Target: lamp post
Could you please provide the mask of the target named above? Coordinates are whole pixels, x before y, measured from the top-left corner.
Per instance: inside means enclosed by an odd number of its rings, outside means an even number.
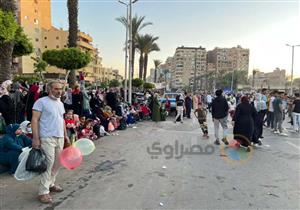
[[[294,48],[300,46],[300,45],[294,45],[286,44],[286,46],[288,46],[292,48],[292,58],[291,73],[291,79],[290,90],[290,94],[293,95],[293,73],[294,59]]]
[[[193,85],[193,93],[195,93],[196,89],[196,79],[197,65],[197,48],[195,48],[195,55],[194,60],[195,58],[194,63],[194,70]]]
[[[127,82],[128,66],[128,27],[129,29],[128,24],[129,26],[128,21],[129,17],[128,4],[125,3],[119,0],[118,2],[126,6],[126,15],[127,13],[126,18],[127,22],[126,27],[126,32],[125,49],[125,74],[124,91],[124,101],[126,102],[128,101],[127,92],[128,88],[126,87],[128,86]]]
[[[128,16],[127,17],[127,27],[129,34],[129,38],[127,41],[128,44],[129,42],[129,76],[128,74],[129,80],[129,85],[128,89],[129,89],[128,101],[131,105],[132,101],[132,74],[133,70],[132,55],[133,44],[132,29],[132,4],[136,3],[139,0],[129,0],[129,3],[126,3],[120,0],[119,1],[120,3],[126,5],[127,7]],[[127,56],[126,58],[126,65],[127,63]],[[127,49],[127,46],[126,47]]]
[[[233,87],[234,75],[234,70],[232,71],[231,84],[231,93],[233,91]]]

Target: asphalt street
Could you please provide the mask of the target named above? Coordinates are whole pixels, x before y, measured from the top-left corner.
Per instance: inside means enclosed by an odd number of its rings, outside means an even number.
[[[39,203],[36,199],[39,179],[38,178],[25,182],[16,181],[12,176],[5,174],[0,176],[0,209],[42,209],[46,210],[61,209],[300,209],[300,142],[300,135],[287,131],[288,137],[277,136],[265,128],[263,146],[255,148],[252,152],[248,153],[242,149],[233,151],[223,145],[217,146],[213,145],[214,140],[212,123],[211,119],[208,120],[210,140],[203,139],[198,123],[195,119],[185,119],[184,123],[174,123],[171,118],[166,121],[157,123],[153,122],[142,122],[124,131],[118,131],[118,135],[102,138],[95,142],[96,146],[94,153],[84,159],[82,165],[72,172],[62,168],[56,182],[64,187],[64,192],[57,194],[53,194],[54,203],[47,205]]]

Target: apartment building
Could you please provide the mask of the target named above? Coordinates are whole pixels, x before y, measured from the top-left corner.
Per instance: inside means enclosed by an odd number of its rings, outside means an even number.
[[[216,71],[221,74],[231,72],[235,70],[244,71],[249,71],[249,49],[245,49],[238,45],[237,47],[227,48],[220,48],[216,47],[216,48],[212,50],[207,52],[207,63],[208,61],[210,68],[211,66],[210,70],[212,70],[214,65]]]
[[[18,74],[34,74],[34,60],[30,57],[41,57],[43,52],[50,49],[62,49],[67,47],[68,39],[68,31],[56,28],[52,26],[51,17],[51,0],[44,1],[32,0],[18,0],[18,14],[20,25],[24,28],[24,32],[31,38],[34,48],[34,53],[28,56],[24,56],[18,59]],[[77,47],[86,52],[90,53],[92,57],[91,63],[87,66],[77,71],[77,75],[81,71],[86,72],[86,80],[92,83],[102,80],[100,79],[102,64],[101,65],[102,59],[99,55],[99,50],[92,45],[93,39],[90,35],[80,31],[78,33]],[[45,76],[47,78],[65,78],[66,73],[63,69],[59,69],[55,67],[48,67]]]
[[[172,70],[171,71],[171,80],[172,88],[181,89],[187,86],[193,86],[194,82],[194,78],[199,79],[199,76],[200,77],[205,74],[206,70],[207,60],[206,62],[207,53],[205,48],[199,47],[186,47],[182,46],[177,48],[173,57],[171,61],[172,61],[172,63],[168,65],[171,66]]]

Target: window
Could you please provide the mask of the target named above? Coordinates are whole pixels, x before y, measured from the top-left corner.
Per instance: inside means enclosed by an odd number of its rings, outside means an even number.
[[[64,45],[65,49],[67,46],[68,45]]]
[[[39,40],[37,37],[36,39],[35,39],[37,43]]]
[[[38,24],[38,20],[36,19],[34,19],[34,24]]]
[[[59,37],[57,35],[56,40],[59,40]]]
[[[47,37],[44,37],[45,40],[47,40]]]
[[[33,0],[35,1],[33,2],[37,4],[39,2],[37,0]]]
[[[58,49],[59,47],[57,44],[56,48]]]
[[[47,46],[44,47],[47,49]]]

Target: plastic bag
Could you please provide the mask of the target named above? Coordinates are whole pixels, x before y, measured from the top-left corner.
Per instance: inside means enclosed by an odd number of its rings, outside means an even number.
[[[30,151],[26,164],[26,170],[29,171],[41,173],[45,172],[47,169],[47,163],[46,156],[42,150],[40,149],[34,149],[34,148]]]
[[[29,154],[31,150],[32,149],[27,147],[23,149],[23,151],[19,156],[19,164],[15,172],[14,176],[17,180],[22,181],[26,181],[31,179],[39,175],[38,173],[32,172],[26,170],[26,164]]]

